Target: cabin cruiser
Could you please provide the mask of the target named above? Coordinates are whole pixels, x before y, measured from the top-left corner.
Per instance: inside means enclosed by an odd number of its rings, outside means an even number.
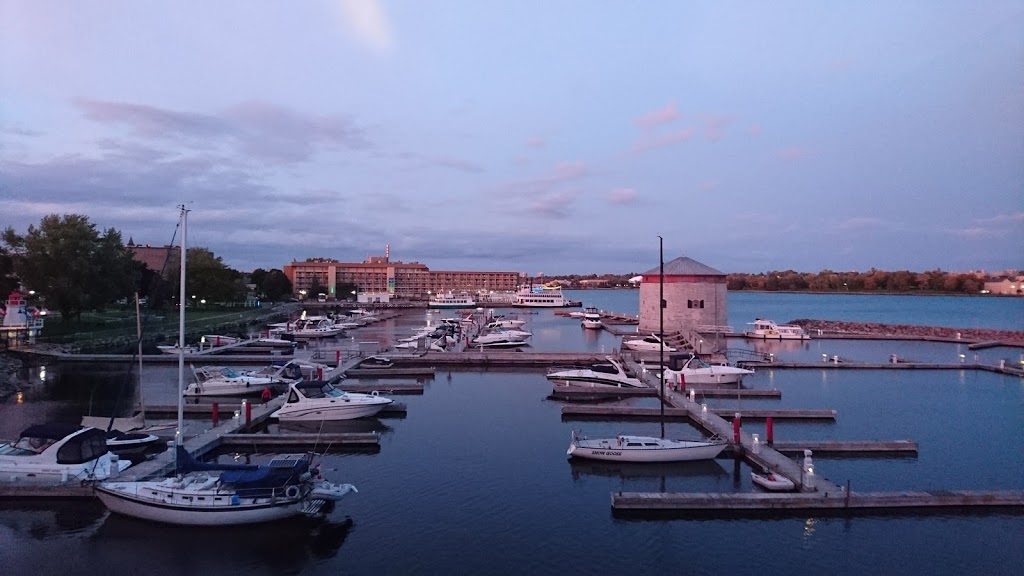
[[[526,324],[526,321],[512,318],[495,318],[484,325],[484,329],[516,329],[520,328]]]
[[[658,351],[663,350],[666,352],[675,352],[676,348],[663,343],[662,338],[655,334],[650,335],[642,338],[624,340],[623,344],[628,349],[636,351]]]
[[[344,329],[341,326],[335,325],[333,321],[326,317],[317,316],[299,320],[286,324],[283,328],[278,326],[270,330],[271,333],[279,336],[287,335],[295,339],[307,339],[328,338],[336,336],[342,333]]]
[[[603,326],[600,313],[596,307],[589,307],[584,310],[581,324],[583,328],[592,329],[601,329]]]
[[[598,363],[586,368],[573,367],[569,368],[554,368],[548,372],[547,378],[553,380],[561,380],[571,382],[584,382],[619,387],[643,387],[644,385],[639,379],[628,375],[620,362],[609,356],[606,357],[607,363]]]
[[[269,417],[285,421],[319,421],[348,420],[375,415],[385,407],[393,403],[392,399],[380,396],[376,393],[368,394],[346,392],[337,388],[330,382],[292,383],[285,404]]]
[[[388,357],[377,355],[373,355],[365,358],[358,363],[357,368],[377,369],[390,368],[394,366],[394,362]]]
[[[669,358],[669,365],[665,370],[665,377],[667,382],[678,384],[684,383],[688,385],[728,384],[737,384],[746,376],[754,373],[755,371],[726,365],[714,365],[706,362],[695,355],[674,355]]]
[[[294,365],[289,364],[271,374],[253,373],[237,371],[229,367],[219,366],[205,366],[198,368],[192,367],[195,379],[183,392],[183,396],[233,396],[255,394],[261,393],[264,388],[274,386],[301,378],[301,371],[296,376]]]
[[[115,476],[132,464],[127,460],[122,460],[108,449],[106,432],[96,428],[63,423],[46,423],[32,426],[24,430],[17,441],[0,444],[0,483],[32,483],[59,484],[92,480],[103,480]]]
[[[758,318],[752,324],[754,329],[743,332],[745,337],[750,338],[769,340],[810,340],[810,336],[804,331],[802,327],[793,325],[778,325],[770,320]]]

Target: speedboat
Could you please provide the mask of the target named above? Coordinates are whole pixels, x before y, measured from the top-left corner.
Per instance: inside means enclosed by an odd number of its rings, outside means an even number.
[[[525,325],[526,321],[517,319],[507,318],[496,318],[484,325],[484,329],[517,329]]]
[[[330,382],[316,382],[314,383],[292,383],[284,405],[269,417],[285,421],[321,421],[348,420],[375,415],[385,407],[393,403],[392,399],[380,396],[376,392],[368,394],[346,392],[337,388]]]
[[[311,468],[309,455],[278,455],[266,465],[226,465],[196,462],[182,446],[178,446],[176,477],[150,481],[125,482],[109,481],[96,485],[96,495],[112,512],[141,519],[179,525],[223,526],[262,523],[301,515],[318,516],[330,511],[334,502],[357,490],[352,484],[336,484],[319,480],[319,467]]]
[[[746,338],[782,340],[809,340],[810,336],[799,326],[791,325],[778,325],[770,320],[758,318],[752,324],[754,329],[743,332]]]
[[[659,351],[663,349],[666,352],[675,352],[676,348],[663,343],[662,338],[655,334],[650,335],[642,338],[625,340],[623,343],[628,349],[636,351]]]
[[[583,328],[592,329],[600,329],[604,327],[601,320],[601,316],[596,307],[587,307],[582,317],[583,318],[581,324]]]
[[[331,320],[325,317],[311,317],[290,323],[284,328],[274,328],[270,332],[277,335],[288,335],[295,339],[313,339],[334,337],[343,332],[343,328],[334,324]]]
[[[0,445],[0,482],[59,484],[95,480],[103,480],[115,476],[132,464],[127,460],[122,460],[108,449],[106,433],[96,428],[63,423],[48,423],[31,426],[23,431],[17,441]]]
[[[518,347],[527,345],[526,339],[532,334],[527,332],[506,330],[502,330],[481,335],[471,341],[469,347]]]
[[[376,355],[372,355],[360,361],[357,367],[360,368],[368,368],[372,369],[377,368],[390,368],[394,366],[394,363],[391,359],[384,356]]]
[[[726,365],[715,365],[707,363],[692,353],[689,357],[678,355],[671,357],[669,365],[665,370],[666,381],[673,383],[684,383],[688,385],[729,384],[739,383],[746,376],[754,373],[755,371]]]
[[[260,394],[265,387],[273,387],[286,381],[279,375],[272,375],[242,372],[237,371],[229,367],[219,366],[205,366],[198,368],[192,367],[195,379],[184,391],[183,396],[238,396],[254,394]]]
[[[681,440],[642,436],[618,435],[612,438],[589,439],[573,430],[570,445],[567,451],[567,456],[600,460],[627,462],[667,462],[690,461],[712,459],[718,456],[729,443],[719,437],[701,441]]]
[[[752,482],[767,490],[774,491],[789,491],[795,489],[795,483],[790,479],[767,470],[761,473],[751,471],[751,476]]]
[[[598,363],[586,368],[555,368],[548,372],[547,378],[553,380],[561,380],[573,382],[586,382],[619,387],[643,387],[644,385],[639,379],[629,376],[620,363],[610,356],[607,356],[607,363]]]

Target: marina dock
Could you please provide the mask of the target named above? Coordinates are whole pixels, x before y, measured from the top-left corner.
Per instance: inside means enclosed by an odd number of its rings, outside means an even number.
[[[563,420],[585,419],[590,420],[658,420],[661,415],[661,408],[614,406],[563,406],[562,411]],[[776,420],[835,420],[837,411],[826,409],[744,409],[740,411],[742,419],[761,419],[772,418]],[[695,416],[691,411],[685,408],[664,408],[665,420],[691,420],[698,421],[702,418],[699,414]],[[737,409],[723,408],[709,408],[706,415],[714,415],[730,421]]]
[[[797,513],[818,514],[829,511],[868,514],[884,511],[928,511],[947,512],[968,508],[1024,508],[1024,491],[968,491],[894,492],[843,492],[792,493],[661,493],[617,492],[610,495],[613,512],[651,513],[656,512],[729,514],[772,513]]]

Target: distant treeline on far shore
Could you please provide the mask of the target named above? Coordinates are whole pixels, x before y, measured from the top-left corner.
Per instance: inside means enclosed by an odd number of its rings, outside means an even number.
[[[817,273],[804,273],[791,270],[756,273],[727,273],[727,288],[731,291],[789,291],[834,292],[926,293],[951,293],[974,294],[983,293],[986,282],[996,282],[1019,275],[1020,271],[991,276],[980,273],[953,273],[937,270],[923,272],[901,271],[885,271],[873,269],[865,272],[835,272],[827,269]],[[567,289],[613,288],[636,287],[629,280],[637,275],[592,275],[561,276],[556,279]]]

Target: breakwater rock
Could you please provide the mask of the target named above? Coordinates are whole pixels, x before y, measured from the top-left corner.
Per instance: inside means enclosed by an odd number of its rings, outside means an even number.
[[[800,326],[813,335],[818,329],[826,333],[867,335],[893,338],[905,337],[909,339],[918,338],[929,338],[954,340],[959,339],[969,342],[999,341],[1007,345],[1016,346],[1024,346],[1024,331],[941,327],[911,325],[804,319],[797,319],[788,323]]]

